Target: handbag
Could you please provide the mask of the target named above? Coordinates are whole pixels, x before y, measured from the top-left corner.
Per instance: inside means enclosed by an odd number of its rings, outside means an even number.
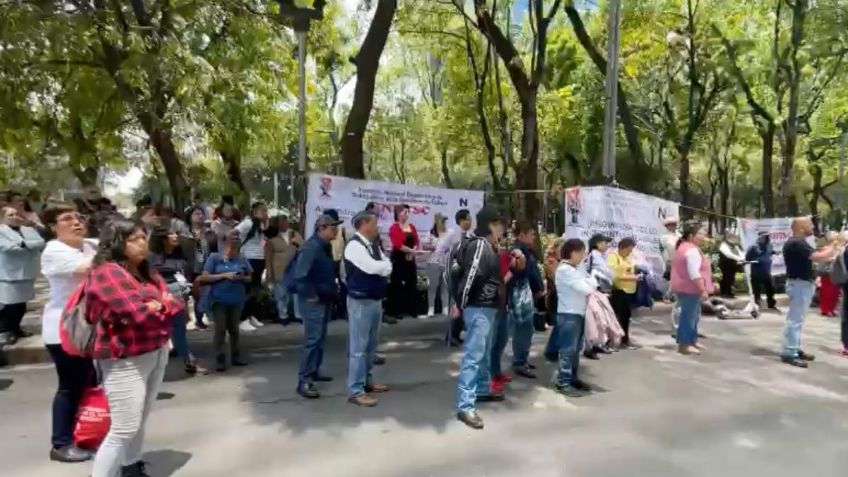
[[[88,450],[97,450],[109,431],[111,424],[111,420],[108,400],[102,387],[85,388],[80,400],[73,433],[73,441],[76,446]]]
[[[89,357],[93,354],[95,335],[95,324],[91,323],[86,317],[85,292],[88,279],[78,285],[68,300],[61,316],[59,333],[60,343],[64,352],[72,356]]]

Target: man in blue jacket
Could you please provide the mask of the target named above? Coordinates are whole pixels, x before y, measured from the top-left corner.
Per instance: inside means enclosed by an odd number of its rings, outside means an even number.
[[[512,273],[512,279],[509,283],[507,293],[507,308],[512,329],[513,361],[513,371],[516,375],[535,380],[536,375],[532,370],[536,368],[528,360],[534,332],[535,297],[543,292],[543,282],[533,250],[535,244],[536,232],[534,225],[528,222],[520,222],[515,229],[516,242],[514,249],[520,251],[526,260],[524,268],[515,267],[510,269]]]
[[[774,253],[768,232],[761,232],[758,237],[756,243],[747,250],[745,260],[751,262],[755,262],[750,265],[750,275],[752,291],[755,302],[759,307],[761,304],[761,295],[764,290],[767,297],[767,305],[769,309],[777,310],[774,295],[774,288],[771,275],[772,263]]]
[[[294,271],[294,279],[299,307],[304,325],[304,345],[300,365],[297,392],[303,397],[309,399],[319,398],[320,394],[314,386],[314,382],[329,382],[331,378],[320,374],[319,370],[322,362],[330,308],[337,299],[339,293],[331,250],[330,242],[336,238],[339,226],[342,222],[328,215],[321,215],[316,221],[314,234],[302,245]]]

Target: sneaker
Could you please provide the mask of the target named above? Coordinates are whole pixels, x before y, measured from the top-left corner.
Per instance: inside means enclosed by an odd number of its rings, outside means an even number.
[[[784,357],[780,357],[782,362],[793,366],[806,369],[808,366],[808,362],[804,361],[798,357]]]
[[[465,424],[470,428],[478,430],[483,429],[484,425],[483,420],[479,416],[476,411],[472,410],[473,411],[461,411],[457,413],[457,419]]]
[[[811,362],[815,360],[815,356],[811,354],[807,353],[802,350],[799,350],[798,354],[798,358],[804,361],[806,361]]]
[[[585,391],[578,389],[573,386],[561,386],[557,385],[555,388],[556,392],[566,397],[573,398],[578,398],[587,396],[589,393]]]
[[[529,379],[536,379],[537,375],[531,371],[530,366],[523,366],[525,367],[512,368],[515,375],[523,377]]]
[[[252,316],[247,320],[251,325],[256,328],[260,328],[264,326],[264,325],[261,321],[256,318]]]
[[[249,320],[244,320],[246,321],[242,321],[239,325],[239,330],[245,332],[249,332],[256,331],[256,327],[255,327],[251,324]]]
[[[362,407],[374,407],[378,404],[378,400],[372,396],[366,394],[362,394],[357,396],[348,397],[348,402],[356,405]]]
[[[503,382],[496,379],[492,379],[490,383],[490,392],[494,394],[500,393],[501,395],[504,391],[504,387]]]
[[[306,399],[316,399],[320,398],[320,394],[313,384],[309,383],[298,387],[296,392],[301,396]]]
[[[592,386],[584,381],[577,379],[572,382],[571,387],[581,391],[590,392],[592,391]]]
[[[92,453],[73,445],[69,445],[61,448],[54,448],[50,450],[49,457],[51,461],[66,463],[77,463],[86,461],[92,459]]]
[[[435,316],[435,312],[434,308],[428,308],[427,317],[433,317]]]
[[[494,378],[505,384],[508,383],[512,382],[513,380],[512,376],[508,375],[504,373],[498,373]]]
[[[387,359],[383,356],[378,354],[375,354],[374,360],[373,364],[376,366],[380,366],[385,365]]]

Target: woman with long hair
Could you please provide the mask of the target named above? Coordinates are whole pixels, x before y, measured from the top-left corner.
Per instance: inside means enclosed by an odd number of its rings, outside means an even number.
[[[0,207],[0,336],[6,335],[6,342],[13,343],[20,338],[32,336],[22,330],[21,323],[27,308],[27,302],[35,298],[35,280],[38,274],[38,260],[45,243],[35,228],[25,225],[25,221],[17,208],[8,205]]]
[[[214,232],[210,228],[207,221],[206,212],[202,207],[196,205],[189,208],[186,214],[186,222],[192,239],[194,243],[194,258],[192,270],[188,270],[189,274],[186,278],[193,284],[202,272],[205,261],[211,253],[217,252],[218,242]],[[208,289],[198,286],[192,286],[192,295],[194,303],[195,325],[202,330],[208,328],[203,320],[203,316],[207,312],[206,301],[208,294]]]
[[[208,301],[210,314],[215,325],[214,344],[218,372],[226,371],[226,355],[224,349],[227,334],[229,334],[232,366],[244,366],[248,363],[241,358],[239,343],[239,322],[246,299],[245,283],[250,280],[253,271],[250,264],[239,252],[240,239],[237,231],[232,231],[225,237],[221,252],[210,255],[205,262],[203,271],[197,281],[201,284],[210,284]]]
[[[59,325],[63,310],[68,299],[80,282],[88,276],[96,250],[96,241],[86,241],[87,231],[86,223],[73,204],[58,203],[49,205],[43,213],[43,221],[57,238],[48,242],[41,256],[41,271],[48,284],[48,299],[42,315],[42,339],[54,365],[58,379],[58,386],[52,402],[52,424],[50,460],[69,463],[85,461],[91,458],[91,453],[73,445],[73,432],[80,399],[86,387],[95,381],[95,373],[91,359],[67,354],[62,348],[59,333]]]
[[[437,294],[440,298],[440,302],[442,309],[446,310],[448,305],[448,293],[447,286],[445,282],[445,266],[447,258],[444,247],[438,247],[439,241],[443,240],[447,237],[448,233],[446,226],[446,217],[441,214],[436,214],[434,218],[434,224],[431,230],[427,241],[424,246],[425,250],[431,251],[427,264],[428,292],[428,311],[427,316],[432,317],[435,313],[435,302]]]
[[[214,211],[214,219],[211,224],[211,229],[217,237],[217,250],[223,250],[222,243],[230,232],[232,231],[239,222],[240,218],[240,213],[231,202],[223,200],[220,204]]]
[[[400,319],[405,316],[416,316],[417,290],[417,269],[415,258],[419,244],[419,238],[416,228],[409,220],[409,206],[405,204],[395,206],[394,214],[395,222],[390,228],[389,233],[392,249],[390,257],[393,267],[389,287],[387,309],[387,314]]]
[[[103,230],[91,275],[85,283],[86,316],[95,326],[93,355],[102,374],[103,386],[108,400],[111,416],[111,429],[95,455],[92,477],[114,477],[118,475],[146,476],[141,458],[146,421],[161,385],[168,359],[168,342],[171,332],[173,318],[184,311],[184,303],[170,293],[164,279],[151,267],[147,258],[149,253],[148,234],[143,223],[115,217]]]
[[[608,263],[613,279],[611,297],[611,305],[625,334],[624,338],[621,343],[622,348],[634,348],[630,338],[629,330],[632,313],[632,303],[637,287],[638,277],[635,273],[635,266],[632,255],[636,245],[635,239],[626,237],[619,241],[617,250],[609,254]]]
[[[265,234],[267,239],[265,246],[267,279],[272,289],[277,306],[278,316],[282,323],[286,325],[299,319],[298,309],[294,309],[294,318],[289,316],[289,303],[293,302],[294,308],[297,308],[297,302],[287,289],[284,278],[285,272],[294,258],[298,248],[302,245],[303,240],[299,233],[291,228],[287,216],[279,216],[271,219],[271,225],[266,229]]]
[[[713,285],[710,262],[699,248],[705,238],[705,232],[702,223],[692,221],[684,224],[681,237],[678,241],[672,261],[671,276],[671,290],[677,296],[678,317],[677,340],[679,353],[687,355],[692,354],[699,354],[704,348],[698,344],[698,325],[701,313],[701,301],[707,299],[713,291]]]
[[[150,254],[148,259],[152,269],[159,273],[165,281],[169,292],[176,298],[186,301],[191,294],[192,286],[189,277],[189,261],[180,244],[180,238],[177,231],[177,227],[173,222],[168,225],[160,225],[155,228],[150,240]],[[189,347],[186,327],[188,319],[187,309],[172,318],[172,340],[175,354],[183,360],[185,372],[190,375],[205,374],[207,370],[198,366],[197,362]]]
[[[270,223],[266,204],[262,201],[251,204],[250,216],[237,225],[235,229],[239,234],[240,242],[240,252],[248,261],[252,270],[251,279],[248,283],[247,296],[247,301],[242,312],[242,323],[241,327],[243,331],[251,331],[264,325],[256,318],[259,314],[256,308],[258,303],[257,296],[261,288],[261,281],[265,268],[264,233]]]

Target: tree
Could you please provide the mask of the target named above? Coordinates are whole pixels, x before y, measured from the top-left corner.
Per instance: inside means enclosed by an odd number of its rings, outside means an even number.
[[[363,147],[363,141],[373,107],[375,83],[380,59],[388,38],[397,7],[397,0],[378,0],[373,19],[357,55],[350,60],[356,67],[356,84],[352,105],[348,115],[342,140],[342,162],[344,175],[356,178],[364,178]]]

